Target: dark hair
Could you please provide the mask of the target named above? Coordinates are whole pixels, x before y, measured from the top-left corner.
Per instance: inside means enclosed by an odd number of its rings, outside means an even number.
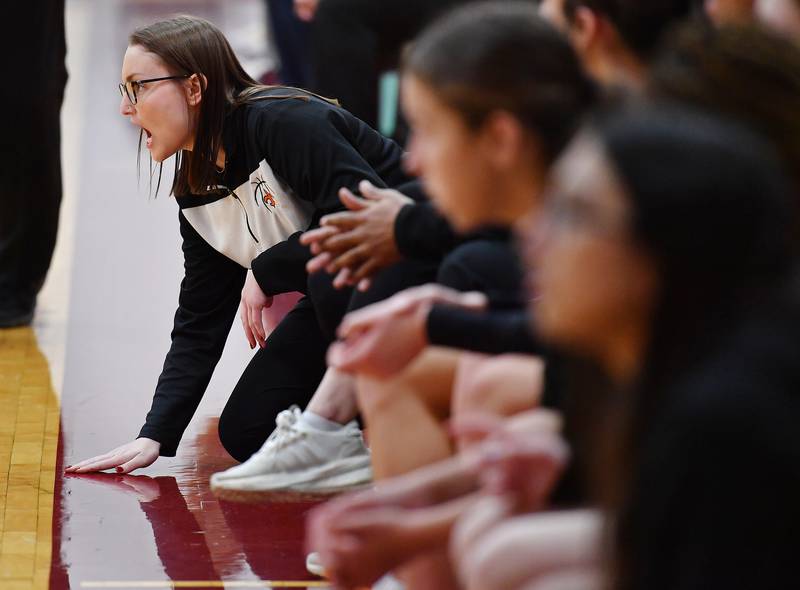
[[[225,116],[238,106],[263,98],[257,95],[270,87],[259,84],[244,70],[222,32],[210,22],[196,16],[181,15],[136,29],[129,37],[129,44],[141,46],[161,58],[173,75],[186,75],[197,74],[200,79],[202,94],[193,150],[190,152],[183,150],[176,154],[175,173],[171,192],[176,195],[201,194],[208,192],[208,187],[216,185],[216,158],[222,143],[222,135]],[[305,93],[288,91],[286,96],[272,96],[268,98],[309,98]],[[139,146],[140,152],[142,139],[140,132]]]
[[[695,4],[695,0],[564,0],[564,13],[568,20],[573,20],[579,7],[585,7],[605,18],[615,27],[622,39],[633,52],[642,59],[649,60],[659,45],[665,32],[677,23],[686,19],[692,14]]]
[[[786,165],[787,171],[793,175],[796,192],[800,195],[800,48],[790,41],[762,28],[752,27],[726,27],[719,29],[691,25],[680,29],[666,42],[664,50],[655,61],[651,71],[650,89],[653,94],[685,102],[737,120],[760,134],[774,146]]]
[[[596,96],[596,89],[584,72],[577,56],[566,39],[538,15],[534,4],[530,2],[480,2],[461,7],[439,19],[419,36],[405,55],[402,69],[423,81],[446,104],[458,111],[469,126],[477,129],[492,111],[505,110],[517,117],[524,126],[537,135],[548,161],[554,158],[566,144]]]
[[[593,129],[623,184],[634,218],[634,237],[655,261],[660,279],[660,290],[651,324],[650,341],[639,381],[618,409],[614,427],[605,433],[611,437],[605,468],[606,488],[604,496],[618,516],[611,575],[614,589],[631,588],[631,557],[635,552],[630,532],[629,512],[634,491],[632,477],[635,473],[644,436],[672,387],[713,353],[742,321],[777,294],[791,275],[793,264],[789,186],[769,147],[747,131],[695,112],[680,111],[661,106],[660,110],[650,109],[611,117],[597,123]]]

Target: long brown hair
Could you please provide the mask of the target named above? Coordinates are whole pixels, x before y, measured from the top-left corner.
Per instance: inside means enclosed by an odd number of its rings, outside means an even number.
[[[217,154],[222,146],[222,135],[225,116],[240,105],[264,98],[258,95],[263,91],[273,87],[261,85],[245,71],[222,32],[209,21],[191,15],[181,15],[136,29],[129,37],[129,44],[141,46],[161,59],[173,75],[198,75],[202,93],[192,152],[182,150],[176,153],[174,178],[171,193],[177,196],[206,193],[215,183]],[[268,98],[309,98],[309,93],[284,86],[288,90],[285,96],[271,96]],[[141,148],[142,136],[140,132],[139,147]],[[159,166],[158,184],[162,171]]]
[[[612,113],[595,121],[591,129],[623,184],[633,216],[632,228],[638,247],[649,254],[657,268],[660,287],[650,325],[650,335],[638,379],[609,401],[605,425],[596,444],[601,451],[589,459],[604,462],[593,465],[595,491],[611,512],[614,540],[607,587],[617,590],[640,588],[644,568],[641,519],[647,510],[643,471],[653,460],[648,443],[654,428],[663,427],[663,418],[673,396],[680,395],[687,380],[707,373],[709,360],[722,350],[751,314],[768,309],[783,293],[795,266],[791,235],[793,217],[790,182],[769,146],[747,130],[700,112],[656,104],[637,110]]]

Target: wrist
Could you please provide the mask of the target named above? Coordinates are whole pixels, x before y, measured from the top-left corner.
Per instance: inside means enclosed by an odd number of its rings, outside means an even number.
[[[432,308],[433,308],[433,302],[431,301],[420,303],[416,310],[413,317],[415,334],[419,343],[423,347],[427,347],[429,344],[428,329],[428,318]]]

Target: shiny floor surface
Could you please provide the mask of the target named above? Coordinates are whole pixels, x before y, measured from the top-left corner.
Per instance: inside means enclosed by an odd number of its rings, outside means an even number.
[[[0,557],[0,589],[18,588],[317,587],[305,570],[302,544],[304,517],[313,503],[305,501],[264,504],[236,504],[217,500],[207,488],[210,474],[234,464],[219,445],[215,419],[251,354],[240,326],[234,326],[221,362],[175,458],[161,458],[152,466],[125,477],[109,474],[63,477],[63,467],[135,439],[144,419],[168,344],[182,268],[176,204],[163,188],[156,198],[149,194],[146,152],[137,189],[136,148],[138,133],[118,112],[117,86],[127,36],[136,26],[182,11],[209,18],[224,30],[249,71],[257,76],[271,64],[261,0],[67,0],[70,83],[62,116],[65,192],[58,249],[33,330],[0,330],[0,482],[3,522]],[[167,165],[161,185],[170,186]]]

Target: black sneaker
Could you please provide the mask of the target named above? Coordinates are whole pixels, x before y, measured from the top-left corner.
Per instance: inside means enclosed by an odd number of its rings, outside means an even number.
[[[30,306],[22,307],[15,305],[0,305],[0,328],[10,328],[31,325],[34,315],[34,306],[32,303]]]

